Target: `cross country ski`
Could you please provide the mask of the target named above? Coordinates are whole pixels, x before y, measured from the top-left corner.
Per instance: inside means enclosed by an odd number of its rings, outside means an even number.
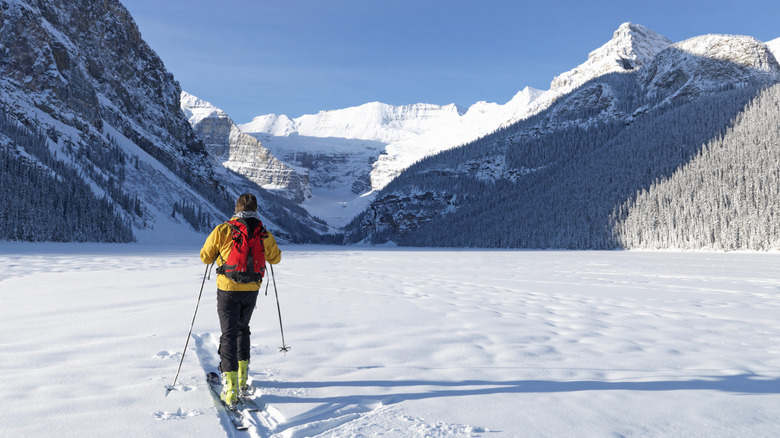
[[[249,427],[245,419],[244,409],[243,409],[237,405],[232,408],[230,407],[221,399],[220,394],[222,389],[222,385],[220,377],[216,372],[209,372],[206,377],[206,379],[213,394],[215,399],[215,403],[218,407],[225,412],[231,422],[237,430],[247,430]]]

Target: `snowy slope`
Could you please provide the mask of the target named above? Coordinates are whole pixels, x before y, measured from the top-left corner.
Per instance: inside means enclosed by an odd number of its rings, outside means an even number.
[[[620,25],[609,41],[589,54],[587,60],[573,69],[556,76],[551,83],[551,88],[536,99],[530,111],[533,115],[546,109],[558,99],[570,93],[591,80],[612,73],[622,73],[635,71],[653,60],[657,54],[672,44],[672,41],[648,28],[640,25],[626,22]]]
[[[459,145],[494,131],[509,121],[527,115],[527,108],[542,92],[526,87],[506,104],[479,102],[464,110],[452,104],[443,106],[424,104],[396,106],[375,102],[351,108],[321,112],[292,119],[284,115],[272,115],[258,116],[250,123],[239,125],[239,129],[256,137],[281,160],[295,167],[308,169],[312,197],[301,204],[313,214],[324,218],[333,225],[343,226],[373,199],[373,192],[382,188],[405,168],[422,158]]]
[[[310,190],[305,181],[309,178],[305,172],[299,176],[297,171],[279,160],[257,139],[240,131],[227,114],[217,107],[186,92],[182,92],[180,105],[184,114],[200,139],[204,141],[206,149],[218,169],[224,167],[220,173],[225,179],[228,169],[246,177],[263,188],[300,203],[306,198]]]
[[[371,174],[372,190],[379,190],[384,187],[402,171],[423,158],[466,143],[493,132],[500,127],[512,121],[529,116],[531,106],[543,92],[532,88],[526,87],[515,95],[510,101],[503,105],[481,101],[473,105],[453,123],[443,123],[419,134],[414,138],[392,142],[388,144],[383,154],[379,156],[373,167]]]
[[[459,108],[454,105],[441,106],[426,104],[396,106],[375,102],[371,102],[360,106],[330,111],[322,111],[317,114],[304,115],[298,118],[290,119],[286,116],[268,115],[256,117],[252,122],[239,126],[243,131],[255,134],[286,135],[297,135],[313,137],[331,137],[382,141],[387,143],[408,138],[441,123],[451,123],[460,117]]]
[[[728,35],[705,35],[686,40],[670,46],[659,54],[648,66],[640,71],[639,80],[645,87],[647,93],[670,100],[678,98],[689,98],[703,93],[717,91],[726,85],[741,86],[753,83],[771,83],[780,79],[780,65],[766,45],[752,37]]]
[[[281,342],[273,292],[260,298],[253,320],[251,382],[260,389],[267,410],[253,415],[247,436],[280,438],[365,436],[408,437],[639,436],[774,436],[780,428],[780,345],[777,254],[633,252],[425,251],[365,250],[283,246],[284,256],[275,271],[289,353],[283,356],[277,349]],[[0,243],[0,333],[0,365],[9,378],[1,387],[0,436],[138,437],[143,436],[240,436],[217,410],[205,383],[205,373],[216,367],[219,332],[213,278],[207,282],[176,390],[166,397],[165,385],[171,384],[179,364],[205,267],[197,259],[197,247],[166,248],[138,245],[37,245]],[[31,281],[53,286],[30,290]]]
[[[780,38],[779,38],[766,42],[766,44],[769,49],[773,54],[778,61],[780,62]]]
[[[586,62],[554,78],[551,84],[551,91],[561,94],[567,93],[590,80],[609,73],[630,71],[638,68],[653,60],[656,55],[673,43],[665,37],[643,26],[631,23],[623,23],[613,34],[612,39],[599,48],[590,53]]]
[[[363,154],[367,160],[376,161],[371,172],[371,190],[381,189],[392,177],[413,162],[421,158],[458,145],[493,131],[512,118],[524,116],[528,106],[542,92],[527,87],[505,104],[479,102],[464,111],[453,104],[442,106],[427,104],[396,106],[375,102],[355,107],[306,115],[293,119],[283,115],[272,115],[258,116],[250,123],[239,125],[240,129],[261,139],[270,139],[268,146],[278,155],[287,157],[292,153],[302,151],[325,154],[332,152]],[[382,144],[384,148],[371,149],[359,142],[312,142],[309,138],[365,140]],[[274,142],[273,137],[289,137],[287,141]],[[295,142],[296,137],[306,137]]]

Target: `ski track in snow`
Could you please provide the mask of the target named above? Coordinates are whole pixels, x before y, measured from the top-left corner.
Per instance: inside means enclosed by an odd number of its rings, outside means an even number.
[[[0,412],[1,436],[95,436],[357,437],[650,436],[773,436],[780,427],[780,254],[760,253],[419,250],[285,246],[282,263],[275,270],[289,354],[278,353],[281,342],[273,288],[260,298],[253,320],[251,381],[257,388],[264,411],[249,414],[250,430],[239,433],[216,408],[204,376],[217,368],[219,327],[215,309],[214,278],[208,279],[176,389],[165,395],[175,376],[205,268],[197,259],[198,248],[135,245],[23,244],[2,242],[0,250],[0,342],[0,366],[11,378],[0,390],[0,397],[9,401]],[[100,427],[86,426],[101,417]]]

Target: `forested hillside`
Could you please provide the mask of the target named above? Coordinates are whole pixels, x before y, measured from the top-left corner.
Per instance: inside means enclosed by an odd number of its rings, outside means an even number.
[[[113,204],[104,197],[99,199],[90,187],[80,178],[77,169],[52,155],[47,145],[47,137],[41,133],[34,133],[10,121],[0,105],[0,221],[1,239],[33,241],[71,241],[128,242],[133,240],[131,220],[123,220],[114,210]],[[133,212],[139,218],[141,214],[137,198],[124,195],[118,187],[124,177],[119,171],[116,179],[98,180],[105,183],[103,190],[118,190],[117,197],[125,200],[127,211]],[[121,153],[113,163],[123,164]]]
[[[726,133],[711,140],[687,163],[667,178],[659,179],[621,207],[614,219],[614,229],[619,245],[626,248],[659,248],[741,250],[757,250],[780,249],[780,85],[775,85],[759,94],[736,119]]]

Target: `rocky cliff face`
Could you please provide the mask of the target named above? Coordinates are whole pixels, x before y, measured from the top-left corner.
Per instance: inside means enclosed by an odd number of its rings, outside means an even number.
[[[18,123],[34,133],[42,132],[44,145],[35,153],[48,155],[43,159],[33,160],[23,144],[16,142],[13,135],[0,136],[0,146],[14,163],[42,167],[50,163],[51,174],[65,184],[73,183],[64,178],[77,178],[91,190],[95,200],[103,200],[122,223],[129,223],[137,240],[159,242],[167,240],[201,239],[200,234],[232,212],[235,196],[244,191],[258,192],[271,216],[269,225],[294,239],[323,226],[313,222],[302,209],[267,194],[255,184],[240,175],[231,174],[212,160],[181,111],[179,85],[156,54],[143,40],[131,16],[118,0],[0,0],[0,108],[5,114],[5,124],[11,132]],[[70,211],[64,214],[88,216],[85,211]],[[63,166],[70,170],[59,174],[54,170]]]
[[[224,111],[184,91],[181,96],[181,107],[198,137],[203,141],[210,156],[221,165],[246,177],[260,186],[295,202],[300,203],[310,196],[310,189],[307,182],[309,176],[304,171],[300,175],[295,169],[280,161],[257,139],[241,131]]]
[[[78,171],[86,182],[94,187],[96,197],[105,197],[114,204],[115,214],[131,222],[138,237],[167,221],[174,203],[187,199],[202,206],[202,218],[222,216],[227,204],[227,190],[217,182],[202,143],[198,141],[179,109],[179,86],[158,57],[141,38],[138,28],[120,1],[4,0],[0,2],[0,84],[2,104],[10,117],[33,131],[45,131],[52,152]],[[199,193],[200,200],[193,200],[193,191]]]
[[[6,0],[1,3],[4,19],[0,40],[5,51],[0,69],[5,87],[9,94],[21,98],[52,118],[85,133],[92,127],[96,133],[101,133],[104,121],[152,155],[172,161],[184,158],[190,171],[205,181],[211,177],[208,167],[200,165],[199,161],[204,151],[180,113],[178,103],[180,88],[159,58],[143,40],[129,13],[118,1]]]

